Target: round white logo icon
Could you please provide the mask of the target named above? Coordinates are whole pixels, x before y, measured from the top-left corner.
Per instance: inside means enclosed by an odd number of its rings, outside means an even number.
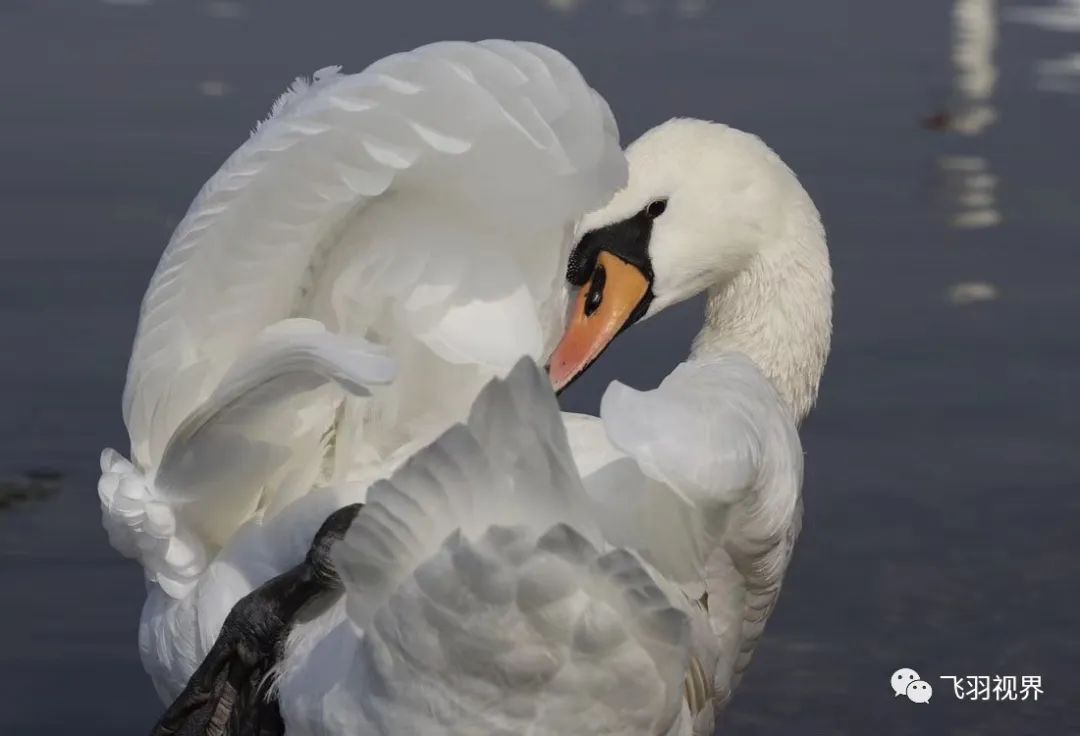
[[[901,668],[893,673],[890,681],[895,696],[905,695],[914,703],[928,703],[934,691],[929,683],[921,679],[919,675],[915,670],[908,668]]]

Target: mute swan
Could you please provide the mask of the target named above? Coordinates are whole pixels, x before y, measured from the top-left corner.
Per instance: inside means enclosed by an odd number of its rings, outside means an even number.
[[[353,733],[362,724],[372,732],[516,733],[523,719],[542,733],[709,733],[717,707],[726,702],[772,608],[799,526],[802,458],[795,424],[811,409],[830,343],[831,281],[823,233],[815,207],[792,173],[760,140],[721,125],[677,119],[647,134],[627,150],[629,184],[622,186],[626,172],[601,156],[569,174],[578,188],[548,224],[547,237],[533,241],[566,258],[574,209],[591,209],[570,260],[568,279],[581,288],[569,324],[550,360],[552,383],[561,387],[578,375],[623,328],[680,300],[709,289],[709,307],[691,358],[652,392],[638,393],[616,383],[605,393],[600,418],[565,417],[576,473],[566,472],[566,452],[546,434],[535,447],[548,448],[539,460],[512,427],[543,421],[545,397],[533,387],[512,393],[470,430],[488,439],[468,457],[497,452],[504,434],[514,451],[534,459],[520,467],[564,506],[541,514],[527,503],[504,503],[492,516],[418,518],[401,527],[387,494],[369,481],[383,476],[463,413],[464,402],[506,363],[440,353],[481,367],[459,365],[435,385],[458,391],[438,419],[375,423],[380,431],[405,436],[395,446],[379,436],[348,443],[351,460],[359,447],[375,459],[335,475],[320,459],[348,464],[337,445],[349,402],[378,400],[376,383],[393,379],[389,351],[400,370],[416,357],[392,344],[384,352],[354,336],[385,337],[378,327],[345,332],[293,320],[258,334],[221,369],[225,389],[202,389],[216,424],[243,427],[243,438],[254,421],[264,431],[249,448],[229,445],[220,462],[232,468],[274,438],[274,421],[289,429],[277,437],[319,436],[333,430],[331,447],[316,443],[317,470],[262,482],[253,521],[237,521],[252,512],[225,514],[236,530],[208,566],[181,580],[177,596],[153,589],[143,617],[139,643],[159,691],[168,699],[188,687],[163,720],[161,734],[179,722],[191,729],[209,697],[219,718],[251,717],[264,682],[223,683],[213,679],[261,647],[276,663],[276,693],[289,734]],[[650,587],[647,608],[677,611],[688,638],[669,627],[658,637],[667,654],[645,660],[626,652],[634,668],[634,688],[603,692],[607,667],[575,670],[565,656],[553,670],[543,648],[576,631],[590,647],[608,630],[591,628],[593,614],[579,595],[570,608],[545,613],[538,650],[458,608],[459,617],[423,620],[388,612],[410,595],[444,596],[436,609],[453,608],[455,589],[407,588],[406,578],[439,584],[425,561],[443,555],[468,572],[480,596],[500,587],[499,566],[489,564],[494,545],[510,556],[516,538],[485,532],[484,524],[527,527],[529,545],[555,523],[568,524],[587,544],[561,539],[552,554],[571,554],[580,572],[595,555],[622,548],[632,579]],[[155,537],[155,503],[183,522],[184,502],[203,502],[178,482],[157,489],[161,468],[133,465],[109,453],[102,487],[107,514],[137,518],[121,530],[135,537]],[[445,473],[428,482],[415,469],[459,457],[446,450],[445,437],[407,466],[392,484],[408,497],[447,487]],[[303,559],[316,530],[336,508],[356,514],[331,531],[345,534],[334,548],[335,567],[326,565],[327,536],[321,533],[308,560],[246,597],[213,647],[232,604]],[[519,264],[537,253],[513,255],[516,274],[549,284],[549,291],[529,291],[527,314],[558,315],[565,294],[543,274],[548,263],[526,274]],[[329,421],[312,428],[304,412],[327,382],[372,399],[334,398]],[[577,99],[599,113],[568,136],[592,135],[606,143],[615,135],[606,107],[593,92]],[[538,358],[560,337],[557,325],[521,351],[520,341],[497,349],[512,329],[485,334],[502,358],[516,350]],[[425,529],[404,557],[379,524],[407,538],[409,529]],[[425,363],[409,377],[399,374],[389,392],[423,388]],[[279,380],[287,384],[248,403],[234,399]],[[258,614],[277,617],[266,631],[247,628]],[[508,720],[476,721],[479,698],[486,709]],[[450,334],[460,342],[474,338],[467,321]],[[672,662],[686,697],[672,698]],[[219,488],[212,473],[187,471],[209,487]],[[323,274],[348,274],[323,256]],[[338,570],[350,594],[333,595]],[[612,692],[637,693],[628,709]],[[326,301],[341,304],[357,281]],[[518,184],[498,176],[500,195]],[[266,501],[266,487],[289,498]],[[563,491],[580,482],[585,496]],[[357,591],[381,592],[368,603]],[[423,255],[431,237],[409,252]],[[314,478],[328,484],[311,493]]]
[[[690,358],[653,391],[638,392],[616,383],[604,394],[600,417],[564,416],[570,447],[587,499],[587,511],[564,499],[561,518],[599,550],[626,549],[688,625],[685,655],[669,640],[666,656],[685,663],[684,696],[672,716],[669,677],[637,672],[639,690],[623,685],[643,712],[594,689],[613,682],[606,662],[590,673],[572,669],[580,654],[541,652],[507,613],[495,617],[505,632],[469,608],[454,608],[457,590],[465,603],[501,582],[498,554],[488,546],[476,559],[470,544],[484,545],[486,517],[452,517],[421,535],[424,548],[394,569],[415,582],[380,582],[378,549],[398,549],[359,514],[336,558],[347,585],[353,570],[364,572],[350,594],[312,618],[292,617],[293,632],[282,650],[276,690],[290,734],[429,732],[465,733],[518,732],[527,724],[537,732],[708,734],[746,666],[773,607],[800,527],[802,458],[796,426],[813,404],[830,343],[832,287],[824,236],[816,210],[790,170],[758,139],[718,124],[676,119],[649,132],[627,150],[630,182],[604,207],[586,216],[567,271],[571,281],[582,284],[565,335],[551,358],[552,381],[560,387],[583,370],[621,329],[707,287],[710,292],[705,323]],[[585,594],[554,606],[546,633],[550,647],[591,620]],[[523,417],[542,423],[543,412],[528,403],[544,401],[522,389],[521,403],[500,418],[477,410],[509,437]],[[553,518],[524,503],[499,506],[500,524],[533,524],[537,536]],[[420,606],[451,607],[438,625],[396,606],[402,598]],[[524,465],[541,486],[559,487],[560,476],[540,463]],[[461,571],[431,563],[440,573],[420,572],[440,555],[456,559]],[[446,544],[467,546],[455,554],[433,548],[460,524],[461,531]],[[482,697],[512,701],[522,710],[500,711]],[[425,495],[442,487],[446,474],[432,473]],[[384,513],[383,495],[373,490],[367,501]],[[442,444],[441,461],[453,465],[458,457]],[[409,536],[396,519],[381,523]],[[366,604],[356,603],[376,588],[382,591]],[[440,499],[438,515],[454,503]],[[220,667],[222,651],[207,662]]]

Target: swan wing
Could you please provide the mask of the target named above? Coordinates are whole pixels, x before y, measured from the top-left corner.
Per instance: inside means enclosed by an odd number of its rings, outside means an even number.
[[[465,413],[489,375],[505,373],[522,353],[538,357],[558,332],[565,300],[562,264],[576,218],[608,197],[626,176],[611,111],[566,58],[540,45],[492,41],[479,44],[441,43],[389,57],[352,76],[330,68],[294,85],[275,105],[271,115],[205,185],[171,238],[144,299],[124,393],[124,412],[131,442],[131,462],[107,451],[100,488],[107,527],[116,546],[143,562],[150,576],[180,595],[240,524],[258,514],[268,519],[318,481],[342,479],[358,462],[384,462],[398,444],[416,440],[405,421],[426,411],[440,414],[430,437]],[[369,389],[391,377],[387,352],[396,358],[396,380],[375,399]],[[386,440],[368,453],[372,439]]]
[[[568,421],[572,445],[605,537],[615,544],[634,550],[698,604],[708,626],[695,631],[694,649],[708,681],[704,685],[717,708],[725,703],[749,659],[775,602],[798,530],[801,517],[802,452],[794,420],[769,381],[748,358],[731,352],[711,359],[696,359],[680,365],[653,391],[639,391],[614,382],[603,396],[599,422],[578,418]]]
[[[203,186],[170,240],[145,294],[122,401],[135,465],[146,472],[157,467],[174,431],[214,391],[231,365],[265,327],[294,316],[315,316],[335,331],[365,331],[389,294],[397,317],[423,344],[450,362],[482,361],[507,370],[521,352],[540,352],[554,330],[565,293],[559,275],[560,242],[568,247],[571,225],[581,213],[602,203],[625,179],[625,165],[610,110],[566,58],[540,45],[492,41],[478,44],[440,43],[383,59],[359,74],[345,75],[332,67],[296,84],[274,107],[273,113]],[[325,272],[347,266],[338,251],[374,241],[381,243],[340,285]]]
[[[292,319],[275,324],[259,334],[215,390],[174,432],[155,474],[146,474],[111,449],[103,453],[99,490],[105,527],[116,549],[141,562],[148,576],[176,598],[188,592],[211,558],[244,522],[257,512],[268,513],[287,504],[293,497],[288,494],[309,490],[325,454],[326,431],[344,395],[366,395],[371,387],[392,380],[396,366],[383,349],[356,337],[336,335],[314,320]]]
[[[467,424],[455,426],[405,464],[394,476],[371,487],[366,505],[333,553],[346,585],[345,621],[327,636],[332,653],[316,647],[307,661],[287,661],[278,687],[288,730],[298,733],[430,733],[467,734],[666,733],[679,715],[688,636],[687,621],[638,556],[622,549],[605,550],[571,458],[554,396],[545,378],[531,361],[523,361],[505,380],[492,383],[480,394]]]
[[[395,376],[395,365],[385,349],[357,337],[333,334],[315,320],[289,319],[265,329],[237,359],[209,398],[179,425],[166,446],[153,484],[156,493],[178,511],[183,521],[197,531],[200,538],[219,549],[242,523],[259,510],[271,515],[310,488],[321,465],[330,424],[343,395],[368,396],[373,386],[389,383]]]

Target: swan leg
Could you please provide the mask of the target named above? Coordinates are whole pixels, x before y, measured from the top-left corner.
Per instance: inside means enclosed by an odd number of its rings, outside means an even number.
[[[319,529],[304,560],[294,568],[272,579],[237,602],[228,615],[215,643],[182,692],[154,727],[151,736],[284,736],[285,731],[276,695],[271,687],[270,677],[281,656],[290,629],[304,605],[318,597],[339,594],[344,588],[329,558],[330,546],[344,536],[363,504],[352,504],[332,513]]]

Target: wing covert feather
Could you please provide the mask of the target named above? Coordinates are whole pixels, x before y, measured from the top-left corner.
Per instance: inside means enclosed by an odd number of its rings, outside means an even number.
[[[494,381],[480,393],[467,424],[452,427],[435,443],[412,457],[392,478],[371,488],[365,506],[333,555],[347,587],[346,609],[353,632],[351,662],[335,675],[335,685],[306,687],[305,662],[292,662],[279,685],[288,727],[302,734],[316,731],[310,724],[346,720],[334,726],[336,732],[481,734],[526,732],[543,736],[579,732],[585,722],[591,734],[666,734],[682,711],[682,683],[689,637],[688,620],[640,557],[623,549],[605,551],[571,459],[556,402],[545,376],[526,358],[502,381]]]

